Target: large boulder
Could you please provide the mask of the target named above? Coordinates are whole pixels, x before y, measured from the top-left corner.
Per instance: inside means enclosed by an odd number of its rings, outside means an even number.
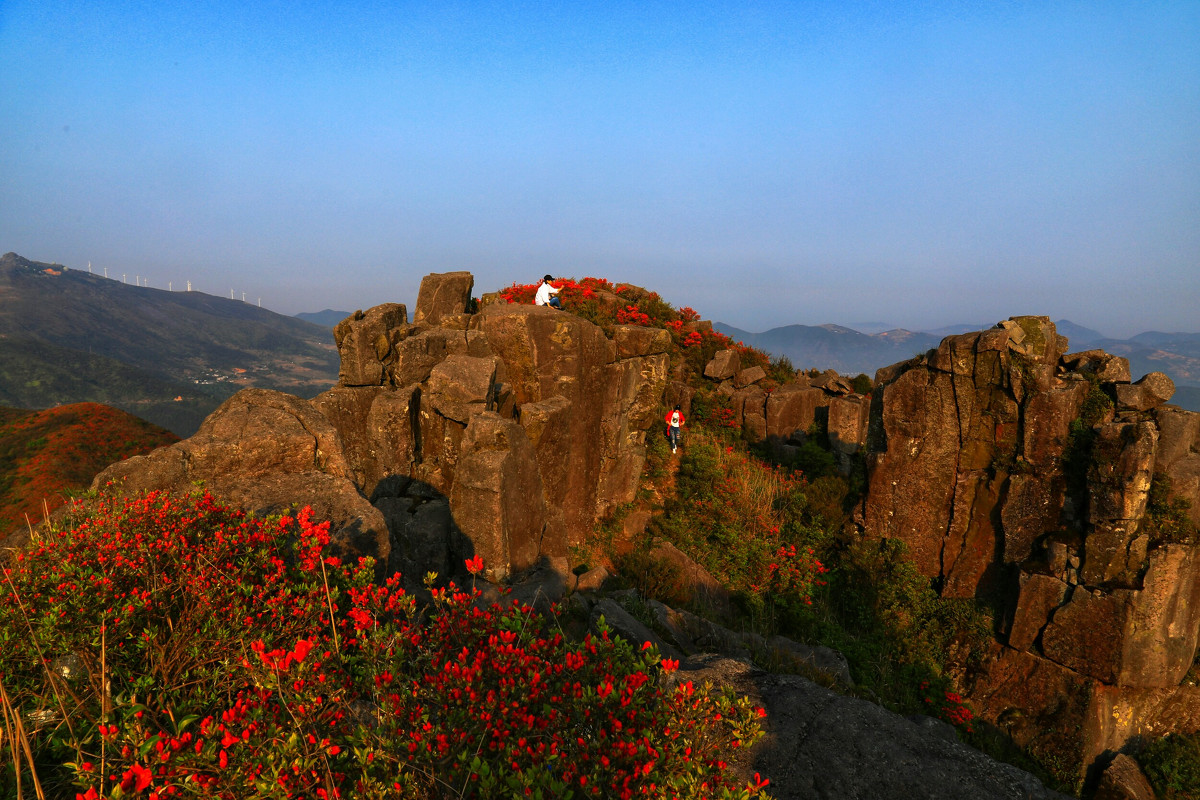
[[[868,427],[870,404],[862,395],[850,394],[830,398],[828,407],[827,428],[830,444],[837,452],[848,455],[854,453],[866,443],[866,435]]]
[[[1154,469],[1169,481],[1172,498],[1187,501],[1187,513],[1192,524],[1200,526],[1200,476],[1200,413],[1186,411],[1174,406],[1164,406],[1156,409],[1153,415],[1159,431],[1158,449]]]
[[[538,559],[544,525],[541,481],[533,448],[520,424],[491,412],[480,410],[473,415],[466,428],[454,483],[449,493],[450,505],[459,528],[472,544],[476,555],[482,556],[488,577],[503,578],[510,572],[531,567]]]
[[[407,308],[401,304],[390,303],[374,307],[366,312],[359,310],[335,326],[334,335],[340,358],[339,386],[376,386],[385,382],[385,366],[395,360],[394,349],[397,342],[407,334]]]
[[[98,475],[92,485],[97,489],[116,487],[125,492],[165,490],[186,494],[200,484],[218,499],[257,514],[283,513],[309,504],[320,517],[331,521],[331,540],[344,556],[368,555],[376,558],[381,571],[390,553],[390,538],[382,515],[360,493],[354,481],[356,472],[347,459],[337,429],[308,402],[279,392],[247,388],[229,399],[206,419],[195,436],[149,454],[116,463]]]
[[[470,272],[461,272],[435,273],[425,276],[420,286],[414,319],[414,324],[437,325],[442,322],[443,318],[463,314],[467,309],[473,286],[473,276]]]
[[[1103,773],[1091,800],[1156,800],[1156,796],[1151,785],[1135,759],[1122,753],[1118,753]]]
[[[810,387],[807,380],[801,381],[791,381],[777,388],[768,396],[764,410],[766,433],[767,437],[786,441],[798,434],[803,436],[817,420],[817,410],[828,406],[831,398],[819,388]]]
[[[379,482],[391,476],[409,476],[416,457],[414,432],[412,424],[414,412],[419,405],[420,389],[415,385],[404,388],[376,387],[334,387],[313,399],[312,405],[339,433],[355,484],[365,496],[372,497]]]
[[[465,425],[477,410],[488,410],[492,404],[499,361],[495,356],[481,357],[454,354],[447,357],[431,369],[427,384],[426,396],[431,407],[446,418]]]
[[[719,381],[731,379],[737,374],[740,368],[740,357],[738,351],[733,349],[725,349],[717,352],[705,367],[704,373],[705,377]]]
[[[696,656],[684,662],[672,681],[710,682],[748,696],[765,709],[765,737],[749,751],[735,756],[731,767],[747,778],[756,771],[770,780],[769,792],[774,796],[834,800],[845,798],[913,798],[917,800],[972,798],[980,800],[1047,800],[1066,797],[1049,790],[1031,775],[958,742],[953,730],[945,723],[927,717],[905,718],[864,700],[836,693],[798,675],[765,674],[740,661],[712,656]]]

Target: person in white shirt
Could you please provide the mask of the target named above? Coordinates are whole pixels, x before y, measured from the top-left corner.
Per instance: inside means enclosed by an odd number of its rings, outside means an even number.
[[[675,453],[679,442],[679,438],[682,426],[685,422],[680,406],[676,405],[673,410],[667,414],[665,420],[667,424],[667,436],[672,449],[672,453]]]
[[[545,275],[536,292],[534,302],[536,306],[549,306],[561,310],[561,303],[559,298],[555,296],[561,290],[555,287],[550,283],[553,279],[551,275]]]

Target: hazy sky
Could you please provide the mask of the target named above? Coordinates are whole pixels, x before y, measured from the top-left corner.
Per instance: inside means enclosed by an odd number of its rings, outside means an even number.
[[[230,288],[283,313],[414,301],[421,276],[431,271],[472,270],[477,294],[543,275],[601,276],[654,288],[674,304],[754,332],[778,325],[882,321],[909,328],[993,321],[1024,312],[1068,319],[1119,337],[1147,329],[1200,331],[1200,2],[724,3],[692,2],[435,3],[303,2],[0,2],[0,251],[130,277],[228,295]]]

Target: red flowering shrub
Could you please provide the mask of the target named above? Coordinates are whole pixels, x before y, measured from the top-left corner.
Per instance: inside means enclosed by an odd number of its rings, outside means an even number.
[[[648,326],[651,322],[649,315],[640,311],[638,305],[628,305],[623,309],[618,309],[616,313],[616,319],[618,324],[629,325]]]
[[[121,503],[102,500],[91,514],[78,514],[70,528],[53,532],[5,566],[0,586],[1,796],[12,796],[38,778],[52,797],[481,797],[525,795],[551,797],[754,797],[762,785],[733,786],[724,771],[723,757],[761,735],[748,701],[687,684],[667,689],[657,655],[604,634],[576,643],[550,632],[535,612],[520,604],[482,608],[479,592],[432,587],[432,602],[422,609],[392,581],[374,585],[370,560],[349,568],[324,555],[329,526],[312,522],[310,511],[276,520],[257,520],[216,504],[208,494],[184,500],[155,494]],[[477,557],[465,565],[474,572],[483,567]]]
[[[961,728],[969,733],[974,731],[970,723],[974,719],[974,715],[967,703],[958,693],[946,688],[935,688],[927,681],[923,681],[919,686],[923,701],[929,714],[946,721],[957,727]]]
[[[811,595],[814,587],[825,583],[819,576],[828,571],[816,557],[813,548],[804,548],[798,552],[795,544],[779,545],[776,551],[774,560],[768,565],[766,581],[763,587],[767,595],[782,603],[793,602],[812,605]]]

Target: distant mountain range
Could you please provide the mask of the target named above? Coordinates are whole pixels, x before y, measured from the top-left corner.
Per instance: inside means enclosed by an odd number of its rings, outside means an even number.
[[[325,309],[318,312],[302,312],[295,315],[295,317],[313,324],[332,329],[340,322],[354,312],[339,311],[330,309]]]
[[[33,262],[12,252],[0,257],[0,404],[31,410],[90,400],[113,405],[186,437],[194,432],[204,417],[240,388],[251,386],[276,389],[303,396],[313,396],[336,382],[339,361],[329,329],[249,304],[196,292],[172,292],[130,285],[55,264]]]
[[[733,338],[777,356],[785,356],[798,368],[834,369],[844,374],[864,373],[871,377],[880,368],[902,361],[937,346],[945,336],[989,328],[993,323],[952,325],[929,331],[910,331],[902,329],[884,329],[883,323],[862,323],[871,333],[833,324],[816,326],[790,325],[755,334],[717,322],[713,328]],[[1151,331],[1123,340],[1109,338],[1096,331],[1065,320],[1055,322],[1060,334],[1069,338],[1071,352],[1099,348],[1129,360],[1132,375],[1136,379],[1149,372],[1160,371],[1171,377],[1177,388],[1171,402],[1187,409],[1200,411],[1200,333],[1165,333]]]

